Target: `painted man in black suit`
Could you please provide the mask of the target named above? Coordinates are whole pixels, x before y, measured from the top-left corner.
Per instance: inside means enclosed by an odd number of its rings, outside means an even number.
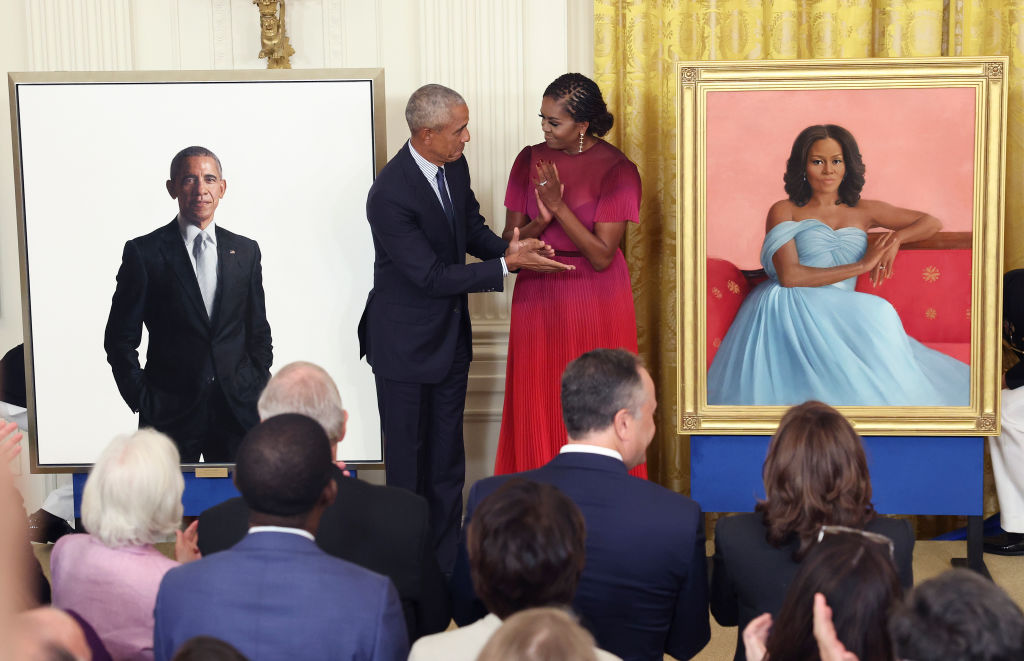
[[[375,372],[388,484],[412,490],[428,498],[440,567],[447,573],[452,569],[461,515],[464,472],[463,417],[472,344],[467,292],[502,291],[504,276],[520,268],[542,271],[559,271],[571,268],[552,260],[553,250],[536,239],[504,241],[487,227],[470,184],[468,166],[462,150],[470,139],[466,100],[449,88],[432,84],[420,88],[410,97],[405,113],[412,137],[383,168],[369,192],[366,209],[375,248],[374,281],[359,328],[361,350]],[[466,252],[484,261],[466,265]]]
[[[337,498],[325,509],[315,534],[317,545],[327,553],[389,577],[393,582],[401,600],[410,642],[424,635],[445,630],[451,621],[448,592],[435,557],[429,528],[427,504],[423,498],[402,489],[372,485],[354,478],[346,477],[338,467],[331,472],[337,486]],[[338,443],[344,438],[348,417],[335,382],[321,367],[310,363],[294,362],[280,369],[269,382],[258,403],[260,417],[264,420],[285,413],[299,413],[316,420],[325,430],[331,442],[332,456],[336,456]],[[234,498],[204,511],[199,518],[198,545],[203,556],[229,548],[246,536],[249,523],[249,509],[242,498]]]
[[[178,203],[179,213],[168,225],[126,242],[105,333],[104,345],[119,391],[131,409],[139,413],[139,427],[150,426],[168,434],[177,443],[184,464],[200,461],[231,462],[243,434],[258,422],[256,402],[269,377],[272,356],[271,333],[266,317],[260,251],[256,242],[215,225],[214,213],[227,188],[218,157],[203,147],[187,147],[173,158],[166,189]],[[146,367],[140,367],[138,352],[143,324],[149,333]]]

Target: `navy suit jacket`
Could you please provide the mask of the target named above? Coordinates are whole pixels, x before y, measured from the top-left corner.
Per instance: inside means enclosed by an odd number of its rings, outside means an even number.
[[[345,477],[335,466],[332,473],[339,490],[335,501],[324,510],[316,536],[317,545],[329,554],[389,577],[397,590],[401,599],[410,641],[424,635],[444,631],[450,623],[450,604],[446,585],[435,556],[429,525],[427,503],[424,498],[401,488],[372,485],[357,479]],[[249,508],[241,497],[236,497],[208,509],[199,516],[199,548],[203,556],[229,549],[246,536],[248,530]]]
[[[512,476],[556,486],[580,507],[586,523],[586,563],[573,605],[600,647],[626,660],[661,660],[665,652],[680,660],[692,658],[709,641],[708,590],[703,514],[695,501],[655,484],[629,475],[623,461],[590,453],[561,453],[543,467],[522,473],[488,478],[477,482],[470,491],[465,520],[468,525],[479,502]],[[460,545],[453,582],[456,621],[462,626],[482,615],[482,606],[472,593],[464,541]]]
[[[499,260],[508,244],[486,226],[470,184],[468,165],[464,156],[444,167],[455,215],[454,233],[440,202],[405,144],[381,171],[369,192],[366,207],[375,249],[374,283],[359,325],[360,355],[365,355],[377,376],[414,383],[439,383],[449,372],[460,332],[469,332],[467,292],[500,291],[503,287],[503,272]],[[466,252],[484,261],[466,265]]]
[[[231,549],[170,570],[161,582],[155,606],[154,650],[156,661],[168,661],[183,643],[196,635],[207,635],[227,641],[252,661],[359,659],[379,661],[405,661],[409,649],[401,606],[389,579],[324,553],[310,539],[285,532],[262,532],[250,534]]]
[[[269,378],[272,359],[271,331],[266,316],[259,245],[254,241],[217,226],[218,282],[212,317],[208,317],[199,286],[179,229],[177,219],[148,234],[126,242],[104,337],[104,347],[118,388],[125,402],[140,415],[140,426],[153,426],[174,436],[175,427],[195,409],[204,383],[216,379],[240,425],[247,430],[259,422],[255,403]],[[146,366],[141,369],[137,351],[144,323],[149,333]]]

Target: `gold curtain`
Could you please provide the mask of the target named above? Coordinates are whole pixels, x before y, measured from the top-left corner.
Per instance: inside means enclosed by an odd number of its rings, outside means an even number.
[[[658,435],[648,455],[650,478],[674,490],[689,492],[689,442],[675,435],[675,249],[674,222],[676,210],[674,137],[676,83],[673,64],[681,60],[788,59],[940,56],[945,55],[1009,55],[1009,82],[1005,251],[1007,269],[1024,266],[1024,186],[1018,185],[1024,174],[1024,0],[675,0],[647,1],[595,0],[595,77],[604,92],[617,121],[609,138],[638,165],[644,188],[640,227],[627,233],[626,252],[632,275],[640,348],[658,388]]]

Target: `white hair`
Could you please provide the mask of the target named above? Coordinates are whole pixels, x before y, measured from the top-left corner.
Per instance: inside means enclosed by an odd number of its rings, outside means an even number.
[[[81,507],[82,520],[88,532],[110,548],[134,545],[150,544],[162,540],[179,528],[183,511],[182,498],[184,483],[180,467],[180,455],[174,443],[164,434],[151,429],[142,429],[132,434],[118,436],[106,447],[91,471],[84,490]]]
[[[346,417],[339,391],[334,381],[324,369],[313,363],[298,361],[282,367],[270,380],[258,400],[257,407],[261,420],[288,413],[298,413],[313,419],[322,426],[332,444],[340,440],[344,434]]]
[[[416,90],[410,97],[407,103],[405,114],[410,131],[414,134],[422,128],[440,129],[450,121],[453,107],[466,104],[464,98],[457,92],[447,87],[437,84],[427,84]]]

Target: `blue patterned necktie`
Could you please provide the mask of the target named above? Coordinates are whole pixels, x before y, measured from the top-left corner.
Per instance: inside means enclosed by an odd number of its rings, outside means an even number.
[[[439,167],[436,174],[436,179],[441,200],[444,211],[448,220],[454,237],[455,223],[453,206],[447,189],[445,176],[443,167]]]

